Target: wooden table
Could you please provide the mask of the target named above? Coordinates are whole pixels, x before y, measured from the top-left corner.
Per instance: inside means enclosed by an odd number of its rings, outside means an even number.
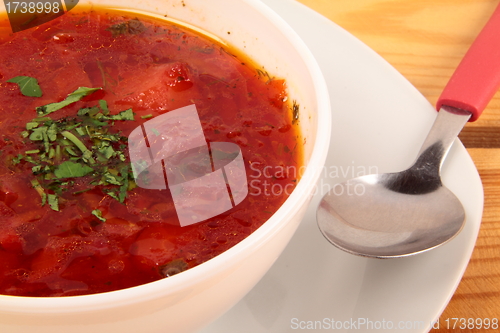
[[[377,52],[401,73],[434,105],[444,86],[472,42],[498,4],[499,0],[443,0],[423,1],[401,0],[297,0],[330,19],[351,33]],[[459,318],[500,318],[500,92],[498,92],[479,120],[473,123],[468,123],[460,135],[461,139],[478,168],[483,183],[485,195],[485,205],[482,223],[478,239],[471,259],[464,276],[455,294],[440,318],[442,324],[446,319]],[[446,332],[457,332],[442,325],[440,329],[433,330],[433,333]],[[479,332],[466,329],[459,332]]]

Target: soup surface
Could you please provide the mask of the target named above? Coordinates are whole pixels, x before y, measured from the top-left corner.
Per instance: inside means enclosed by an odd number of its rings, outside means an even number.
[[[31,296],[64,296],[97,293],[127,288],[164,278],[200,264],[234,246],[264,223],[279,207],[295,187],[302,161],[302,141],[298,128],[298,106],[287,99],[285,82],[272,77],[229,48],[190,30],[159,19],[94,9],[86,11],[74,10],[41,26],[12,34],[6,20],[0,23],[0,294]],[[127,138],[134,129],[149,120],[174,110],[195,104],[207,142],[233,142],[241,149],[248,182],[248,194],[242,202],[226,212],[199,223],[180,227],[171,192],[167,189],[154,190],[137,186],[130,163]],[[196,162],[186,168],[197,168]]]

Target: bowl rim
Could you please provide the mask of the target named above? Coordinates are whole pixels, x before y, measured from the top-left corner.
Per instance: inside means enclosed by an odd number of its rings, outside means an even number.
[[[40,297],[0,295],[0,311],[7,311],[11,313],[64,313],[93,311],[114,307],[118,304],[121,306],[138,302],[138,298],[142,302],[185,290],[199,283],[200,279],[208,280],[220,272],[213,267],[225,267],[228,262],[241,261],[266,244],[268,240],[285,227],[284,221],[297,214],[303,203],[310,200],[325,163],[329,148],[331,131],[331,118],[330,99],[326,82],[318,63],[309,49],[296,32],[275,12],[259,0],[240,0],[258,11],[282,33],[286,36],[289,43],[293,45],[295,50],[303,61],[313,81],[316,105],[318,114],[316,126],[315,142],[306,168],[293,192],[272,216],[250,235],[226,251],[207,261],[186,271],[168,278],[155,281],[145,284],[119,290],[95,294],[59,297]]]

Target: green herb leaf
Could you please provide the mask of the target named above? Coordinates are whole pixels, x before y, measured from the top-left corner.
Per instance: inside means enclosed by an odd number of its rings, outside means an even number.
[[[91,164],[92,164],[96,163],[92,156],[92,151],[88,150],[84,143],[79,140],[75,135],[70,132],[66,131],[61,132],[61,133],[65,138],[69,140],[79,148],[83,154],[83,159]]]
[[[98,150],[107,160],[111,158],[114,154],[115,153],[114,148],[108,145],[102,145]]]
[[[83,136],[87,135],[87,133],[84,128],[80,127],[79,127],[75,128],[75,129],[78,134],[78,135]]]
[[[68,95],[64,101],[49,104],[42,106],[36,108],[38,115],[43,116],[59,110],[67,106],[80,100],[84,97],[102,88],[97,88],[79,87],[78,89]]]
[[[104,174],[104,179],[107,183],[115,185],[119,185],[119,186],[123,185],[123,182],[122,182],[120,177],[112,174],[108,172],[109,173]]]
[[[65,150],[69,155],[74,156],[78,156],[78,155],[74,150],[72,147],[66,147]]]
[[[49,117],[38,117],[34,119],[33,118],[32,122],[36,122],[41,123],[48,121],[49,121],[53,120]]]
[[[37,175],[42,170],[42,166],[40,165],[39,165],[32,167],[32,170],[33,174]]]
[[[59,202],[58,197],[54,194],[48,194],[48,203],[51,209],[55,211],[59,211]]]
[[[40,123],[34,122],[28,122],[26,125],[26,130],[32,130],[40,125],[38,124]]]
[[[36,178],[31,180],[31,183],[33,187],[37,192],[40,196],[42,200],[42,206],[44,206],[47,200],[47,195],[37,179]]]
[[[30,140],[35,141],[43,141],[44,135],[47,131],[47,127],[46,126],[42,126],[42,127],[35,128],[33,129],[31,134],[29,137]]]
[[[106,217],[105,219],[102,215],[102,211],[98,210],[100,209],[96,209],[92,211],[92,215],[96,216],[100,221],[105,222],[106,222]]]
[[[12,159],[12,163],[15,165],[19,164],[23,158],[24,156],[20,154],[17,155],[17,156]]]
[[[50,159],[54,158],[56,154],[56,150],[55,149],[51,147],[49,150],[49,157],[48,155],[49,159]]]
[[[25,151],[25,154],[36,154],[40,153],[40,150],[38,149],[34,149],[36,150],[31,150]]]
[[[33,97],[40,97],[42,96],[42,92],[38,84],[38,83],[37,79],[31,77],[25,76],[18,76],[6,81],[9,82],[16,83],[19,87],[21,92],[24,96]]]
[[[128,180],[129,175],[131,171],[129,166],[127,165],[126,165],[120,169],[120,172],[122,176],[123,184],[124,185],[120,186],[119,201],[121,203],[123,203],[127,195],[127,191],[129,190],[130,184]]]
[[[87,115],[92,117],[99,113],[99,108],[95,107],[89,107],[80,109],[77,113],[78,116],[85,116]]]
[[[52,142],[56,140],[57,138],[57,131],[58,133],[57,125],[54,123],[52,123],[49,127],[47,131],[47,135],[49,140]]]
[[[101,117],[104,119],[111,120],[135,120],[134,118],[134,114],[131,108],[126,110],[122,111],[118,114],[117,115],[105,116]]]
[[[109,191],[105,191],[107,195],[108,195],[114,199],[118,201],[120,201],[120,199],[116,194],[115,192],[111,191],[107,190]]]
[[[102,110],[104,115],[108,115],[110,112],[108,108],[107,102],[104,100],[99,100],[99,105]]]
[[[65,161],[58,166],[54,171],[55,176],[60,179],[66,178],[83,177],[92,172],[93,170],[91,167],[78,163],[70,161]]]

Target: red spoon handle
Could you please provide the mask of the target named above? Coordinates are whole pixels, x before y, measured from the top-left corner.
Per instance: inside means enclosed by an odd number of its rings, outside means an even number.
[[[500,86],[500,4],[495,10],[493,14],[473,43],[462,60],[447,84],[437,103],[437,110],[440,110],[442,105],[446,105],[466,110],[473,113],[469,121],[473,121],[477,120]]]

